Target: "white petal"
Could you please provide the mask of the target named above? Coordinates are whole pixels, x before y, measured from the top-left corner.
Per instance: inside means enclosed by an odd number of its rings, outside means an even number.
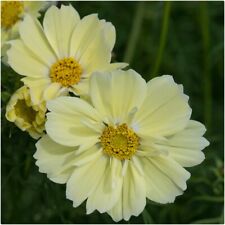
[[[43,23],[44,31],[49,42],[53,48],[59,58],[62,58],[70,56],[69,55],[70,42],[72,33],[76,25],[79,21],[80,20],[79,15],[77,12],[71,5],[67,6],[62,5],[60,10],[55,6],[53,6],[47,10],[46,14],[45,15]]]
[[[102,125],[99,119],[98,113],[96,111],[93,107],[83,100],[79,98],[73,97],[59,97],[55,99],[48,102],[47,105],[48,108],[51,112],[47,114],[46,130],[49,135],[52,139],[58,143],[68,146],[76,146],[84,144],[90,141],[98,140],[100,134],[99,134],[98,130],[101,130]],[[91,129],[90,126],[86,126],[83,121],[86,121],[92,124],[91,128],[96,126],[97,130],[95,129]]]
[[[91,80],[90,93],[92,100],[92,102],[96,109],[105,117],[111,117],[114,121],[123,122],[127,122],[128,116],[131,111],[136,107],[138,108],[142,103],[143,99],[145,98],[146,92],[146,84],[142,77],[132,70],[122,71],[118,70],[110,73],[96,73],[92,76]]]
[[[169,152],[170,156],[176,160],[179,164],[185,167],[187,167],[194,166],[199,164],[203,161],[205,157],[202,151],[201,150],[205,148],[205,147],[209,145],[209,142],[203,137],[202,136],[205,132],[206,130],[203,124],[200,123],[196,121],[195,121],[190,120],[186,128],[182,131],[168,138],[168,141],[161,144],[158,144],[158,148],[162,150],[165,149]]]
[[[18,40],[15,40],[10,42],[11,46],[7,53],[8,57],[8,62],[10,65],[18,74],[30,77],[37,77],[42,78],[48,76],[49,70],[49,68],[43,63],[24,45],[22,41]]]
[[[24,19],[20,26],[19,32],[20,36],[27,48],[35,54],[38,59],[47,65],[50,66],[57,61],[56,55],[54,53],[46,38],[41,26],[37,19],[32,18],[29,14],[27,14]]]
[[[105,171],[109,159],[103,155],[96,160],[92,161],[89,163],[82,166],[76,168],[67,183],[66,193],[66,197],[71,200],[73,201],[73,206],[76,207],[82,203],[86,198],[90,196],[90,195],[99,183]]]
[[[187,97],[183,94],[182,90],[179,85],[176,84],[171,76],[164,76],[155,78],[148,82],[147,95],[140,109],[135,116],[135,124],[138,124],[138,134],[142,135],[155,136],[155,135],[162,136],[171,135],[181,130],[186,126],[191,114],[191,109],[187,102]]]
[[[122,183],[122,176],[121,172],[122,168],[121,162],[117,163],[113,163],[110,165],[108,165],[100,182],[92,193],[88,198],[86,208],[87,206],[87,214],[91,213],[96,209],[101,213],[105,212],[112,208],[115,204],[121,197]],[[118,161],[117,159],[114,160]]]
[[[74,167],[71,161],[73,159],[76,148],[63,146],[56,143],[47,136],[49,135],[44,135],[36,144],[37,151],[34,155],[34,158],[37,159],[36,164],[39,168],[39,171],[43,173],[47,173],[48,177],[48,178],[57,183],[66,183],[71,174],[74,169]]]
[[[151,200],[162,204],[174,202],[176,196],[181,195],[183,192],[170,178],[157,167],[148,159],[146,158],[142,158],[143,166],[144,164],[145,173],[146,189],[147,193],[147,197]]]

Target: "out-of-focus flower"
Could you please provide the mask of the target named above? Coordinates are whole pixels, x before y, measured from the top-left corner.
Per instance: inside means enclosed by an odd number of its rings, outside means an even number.
[[[9,64],[18,74],[27,76],[21,80],[30,88],[31,94],[31,98],[34,104],[37,104],[44,99],[46,101],[69,91],[71,91],[78,95],[83,95],[88,94],[89,78],[94,71],[110,71],[128,65],[124,63],[116,63],[110,64],[111,58],[111,52],[115,43],[115,29],[112,24],[103,20],[99,20],[96,14],[93,14],[80,19],[79,15],[75,9],[71,6],[63,6],[59,9],[55,6],[50,7],[45,14],[43,22],[43,28],[37,20],[28,15],[24,19],[20,26],[20,39],[11,42],[12,46],[8,52]]]
[[[186,188],[186,182],[191,174],[182,167],[190,167],[200,163],[205,159],[202,150],[210,143],[202,136],[206,130],[203,124],[190,119],[191,109],[188,104],[188,97],[184,95],[182,85],[177,85],[171,76],[165,76],[154,78],[146,84],[142,77],[132,70],[124,71],[119,70],[109,73],[95,73],[90,80],[90,102],[74,97],[62,97],[49,101],[47,105],[50,111],[47,115],[46,129],[47,133],[36,145],[37,150],[34,156],[37,160],[40,172],[47,173],[49,178],[58,183],[67,183],[66,192],[67,198],[73,201],[74,208],[87,199],[86,207],[88,215],[97,209],[100,213],[107,212],[116,221],[123,219],[128,220],[133,215],[138,216],[143,210],[146,204],[146,198],[159,203],[167,203],[174,202],[176,196],[181,195]]]
[[[39,11],[40,11],[46,8],[50,3],[45,1],[1,1],[0,6],[1,4],[1,56],[3,57],[3,61],[6,62],[6,52],[10,45],[5,42],[19,37],[19,25],[23,19],[27,12],[28,13],[34,17],[38,17],[40,16]]]
[[[12,96],[6,107],[6,117],[10,122],[14,122],[21,130],[26,131],[30,134],[30,136],[36,139],[40,137],[43,134],[45,122],[46,118],[45,119],[45,114],[47,110],[46,108],[46,104],[44,102],[38,105],[33,105],[33,104],[30,97],[29,90],[26,86],[22,86],[24,87],[19,88]]]

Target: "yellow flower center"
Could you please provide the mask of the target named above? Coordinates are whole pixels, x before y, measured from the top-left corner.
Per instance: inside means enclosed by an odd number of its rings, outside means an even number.
[[[71,57],[67,58],[65,58],[60,60],[54,64],[52,66],[50,72],[50,77],[53,83],[54,82],[60,83],[64,86],[67,87],[78,83],[80,80],[82,72],[82,68],[81,67],[77,61]]]
[[[27,122],[31,124],[35,119],[36,115],[37,112],[30,106],[29,107],[24,99],[20,100],[18,100],[15,106],[15,112],[18,117],[23,118],[25,122]]]
[[[1,26],[7,29],[12,27],[20,18],[20,14],[24,11],[24,7],[23,2],[13,1],[3,1],[1,5]]]
[[[113,156],[120,160],[131,159],[131,158],[136,151],[139,145],[139,138],[132,129],[128,128],[129,127],[125,124],[121,124],[123,125],[120,125],[115,128],[111,126],[106,127],[103,132],[101,137],[100,138],[101,143],[104,152],[111,156]]]

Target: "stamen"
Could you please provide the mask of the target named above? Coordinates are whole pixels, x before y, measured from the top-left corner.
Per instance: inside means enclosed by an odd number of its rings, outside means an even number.
[[[6,29],[8,29],[12,27],[20,18],[21,13],[24,11],[24,7],[23,2],[15,1],[3,1],[1,4],[1,26]]]
[[[50,77],[53,83],[54,82],[61,83],[64,87],[68,87],[72,85],[77,84],[80,80],[82,72],[82,68],[81,67],[77,61],[71,57],[67,58],[65,58],[59,61],[52,65],[50,72]]]
[[[103,132],[101,137],[100,138],[103,149],[104,152],[111,156],[113,156],[121,160],[130,159],[136,151],[139,145],[139,138],[132,129],[128,128],[129,127],[125,124],[121,124],[123,125],[120,125],[115,128],[111,126],[106,127]]]

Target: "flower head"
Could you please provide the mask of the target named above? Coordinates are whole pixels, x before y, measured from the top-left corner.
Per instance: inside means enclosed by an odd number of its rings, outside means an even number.
[[[75,9],[71,6],[63,6],[59,9],[55,6],[50,7],[45,14],[42,27],[37,20],[28,15],[24,19],[20,26],[19,32],[21,39],[16,40],[11,42],[12,48],[8,51],[9,65],[18,73],[26,77],[21,80],[31,89],[31,98],[34,104],[36,104],[43,100],[48,100],[71,91],[78,95],[84,95],[88,94],[89,78],[94,71],[110,71],[119,68],[124,67],[126,63],[118,63],[110,64],[111,58],[111,54],[115,41],[115,30],[112,24],[103,20],[99,20],[96,14],[93,14],[80,19],[79,15]]]
[[[9,46],[6,42],[13,39],[18,38],[19,34],[19,26],[24,17],[26,13],[28,13],[34,17],[38,17],[40,16],[39,11],[42,10],[48,6],[49,4],[48,2],[22,1],[1,1],[1,44],[2,56],[5,56],[6,52],[9,47]]]
[[[30,136],[36,139],[40,137],[43,134],[45,121],[45,114],[47,110],[44,102],[38,105],[33,105],[30,97],[29,90],[26,86],[22,86],[24,87],[19,88],[12,96],[6,108],[6,117],[10,122],[14,122],[21,130],[26,131],[30,134]]]
[[[47,103],[50,111],[47,115],[46,130],[48,135],[44,136],[36,145],[37,151],[34,156],[41,171],[47,173],[49,178],[58,183],[67,183],[66,195],[68,199],[72,200],[75,208],[87,199],[86,207],[89,214],[97,209],[100,213],[107,212],[116,221],[123,219],[128,220],[133,215],[138,216],[143,210],[146,203],[146,198],[159,203],[166,203],[173,202],[177,196],[182,194],[186,187],[186,182],[191,174],[182,167],[190,167],[200,163],[205,159],[202,150],[210,143],[202,136],[206,130],[203,124],[190,119],[191,109],[188,104],[188,97],[184,95],[182,86],[176,84],[171,76],[156,77],[147,83],[134,70],[118,71],[103,73],[97,73],[92,76],[90,84],[90,102],[74,97],[60,97]]]

